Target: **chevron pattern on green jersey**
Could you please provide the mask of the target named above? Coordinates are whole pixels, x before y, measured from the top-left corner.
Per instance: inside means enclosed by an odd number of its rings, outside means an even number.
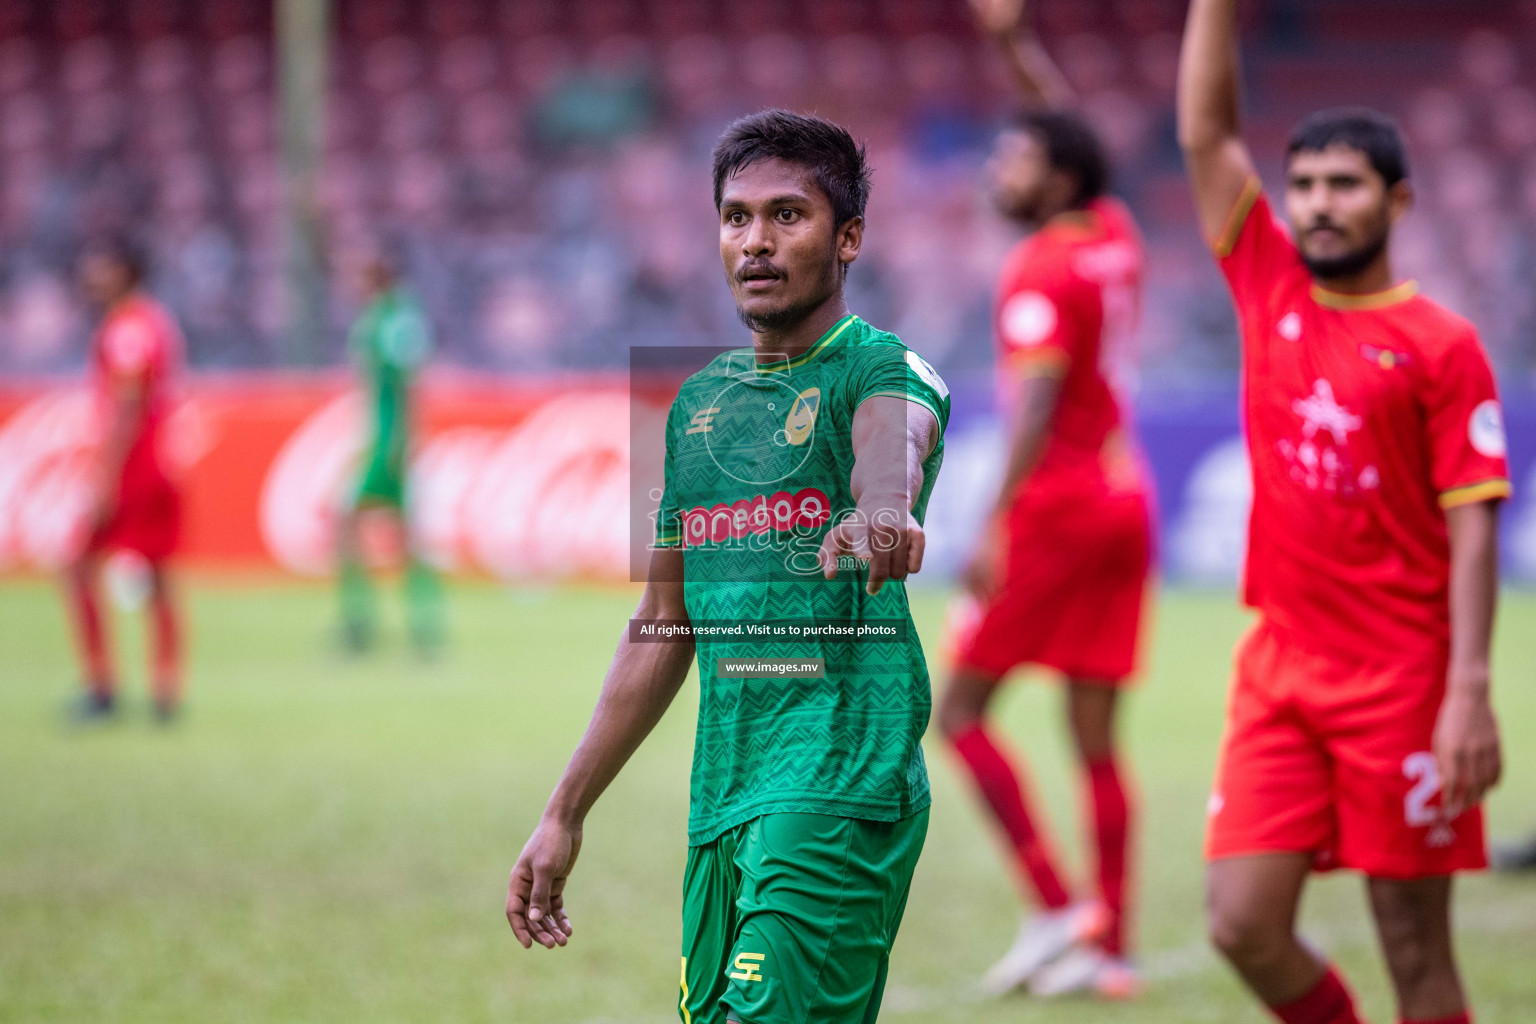
[[[770,810],[825,813],[895,821],[928,806],[928,781],[919,743],[930,714],[929,678],[902,584],[890,584],[873,598],[864,592],[865,572],[845,571],[829,582],[815,570],[814,555],[829,524],[855,505],[848,485],[853,463],[850,428],[858,406],[871,395],[904,395],[947,421],[950,400],[941,380],[893,335],[876,330],[856,317],[835,325],[836,338],[787,370],[754,374],[749,350],[720,357],[683,384],[668,419],[665,491],[658,523],[658,542],[684,544],[685,600],[692,620],[746,621],[899,619],[909,623],[905,640],[857,642],[820,638],[799,643],[701,640],[698,645],[701,691],[692,773],[689,843],[705,844],[730,827]],[[722,516],[809,489],[826,497],[833,514],[813,527],[778,530],[740,517],[728,538],[683,518],[690,509],[716,510]],[[720,679],[714,672],[718,658],[825,658],[826,678]],[[921,520],[942,460],[942,441],[925,463],[925,481],[913,512]]]

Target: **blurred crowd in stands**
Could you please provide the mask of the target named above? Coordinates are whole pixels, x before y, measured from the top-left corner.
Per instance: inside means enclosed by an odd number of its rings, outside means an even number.
[[[867,141],[876,171],[865,252],[850,276],[855,311],[903,336],[947,373],[980,369],[990,361],[989,300],[999,261],[1016,234],[991,211],[979,182],[982,159],[1014,95],[1004,68],[955,0],[335,0],[319,199],[328,253],[384,234],[399,248],[436,324],[441,358],[460,365],[521,372],[626,366],[630,345],[716,343],[741,337],[718,266],[708,167],[710,145],[727,119],[768,104],[815,111],[845,122]],[[153,288],[182,318],[197,368],[277,366],[284,355],[285,289],[271,4],[254,0],[0,0],[0,373],[44,373],[80,365],[89,323],[72,290],[70,267],[80,241],[96,230],[132,228],[154,256]],[[1408,130],[1419,206],[1399,235],[1398,261],[1430,294],[1476,321],[1507,385],[1536,384],[1536,2],[1516,0],[1255,0],[1247,5],[1250,131],[1273,195],[1288,128],[1305,111],[1349,100],[1394,112]],[[1237,363],[1228,299],[1194,228],[1173,133],[1171,104],[1183,0],[1040,0],[1045,35],[1114,152],[1118,190],[1137,211],[1154,254],[1142,342],[1145,383],[1168,388],[1227,384]],[[353,302],[336,270],[324,359],[341,360]]]

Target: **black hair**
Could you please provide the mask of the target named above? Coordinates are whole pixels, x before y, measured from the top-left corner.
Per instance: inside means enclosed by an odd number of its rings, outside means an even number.
[[[768,109],[737,119],[728,125],[713,150],[713,192],[716,208],[720,208],[726,179],[755,161],[775,158],[807,167],[815,184],[830,200],[836,225],[864,215],[870,192],[870,174],[864,146],[857,143],[845,128],[826,120],[781,109]]]
[[[83,248],[85,252],[102,254],[122,266],[130,277],[131,284],[136,287],[143,284],[149,273],[149,257],[143,245],[130,235],[120,232],[110,232],[91,238]]]
[[[1408,177],[1409,173],[1406,150],[1401,132],[1396,122],[1388,115],[1364,107],[1343,107],[1319,111],[1308,116],[1297,125],[1292,134],[1287,149],[1287,160],[1299,152],[1320,152],[1334,145],[1341,145],[1361,151],[1389,188]]]
[[[1107,193],[1110,178],[1109,163],[1099,136],[1083,117],[1071,111],[1059,110],[1022,110],[1015,114],[1012,121],[1014,129],[1034,135],[1044,146],[1050,166],[1074,175],[1078,182],[1078,189],[1071,205],[1078,206]]]

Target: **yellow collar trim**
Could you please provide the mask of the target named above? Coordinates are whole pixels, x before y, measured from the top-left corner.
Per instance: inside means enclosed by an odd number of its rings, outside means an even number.
[[[1403,302],[1417,295],[1419,290],[1417,282],[1410,280],[1384,291],[1362,294],[1352,294],[1330,291],[1315,283],[1311,287],[1312,298],[1319,304],[1329,308],[1341,310],[1370,310],[1383,308]]]
[[[843,318],[809,349],[800,355],[786,362],[755,366],[756,371],[761,374],[789,370],[800,366],[822,354],[829,345],[846,331],[858,318],[852,313]]]
[[[1051,217],[1043,227],[1076,228],[1082,230],[1091,229],[1097,224],[1098,218],[1096,212],[1085,207],[1067,209]]]

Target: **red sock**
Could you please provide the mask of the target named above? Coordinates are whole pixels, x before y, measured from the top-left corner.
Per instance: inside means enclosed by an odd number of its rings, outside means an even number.
[[[1330,965],[1320,980],[1309,992],[1297,999],[1280,1006],[1270,1007],[1273,1014],[1285,1024],[1362,1024],[1356,1013],[1351,993],[1335,970]]]
[[[162,704],[174,704],[180,699],[181,685],[181,632],[178,611],[170,594],[162,592],[151,603],[153,622],[153,686],[155,699]]]
[[[1129,795],[1122,782],[1113,756],[1086,765],[1087,785],[1091,808],[1099,890],[1102,901],[1109,912],[1109,927],[1101,942],[1105,952],[1117,957],[1124,955],[1125,912],[1127,881],[1127,851],[1133,814]]]
[[[1434,1020],[1410,1021],[1404,1018],[1401,1024],[1472,1024],[1472,1018],[1469,1009],[1452,1016]]]
[[[108,650],[106,631],[93,582],[77,579],[71,581],[69,589],[76,628],[77,646],[85,672],[87,686],[95,693],[102,696],[110,695],[114,688],[113,672]]]
[[[953,739],[954,749],[971,773],[980,791],[1014,847],[1020,867],[1035,889],[1042,904],[1050,910],[1062,909],[1072,901],[1054,866],[1054,859],[1043,837],[1036,830],[1027,809],[1021,775],[982,727],[978,725]]]

